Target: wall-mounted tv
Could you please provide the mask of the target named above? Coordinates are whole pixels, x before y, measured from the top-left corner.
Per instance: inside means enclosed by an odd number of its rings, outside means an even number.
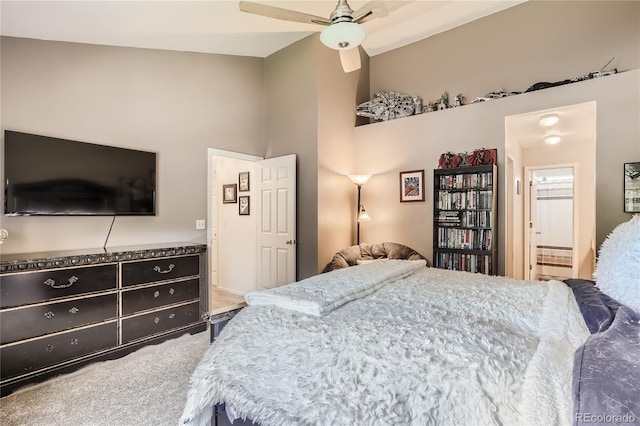
[[[64,215],[156,215],[156,153],[95,144],[5,130],[4,137],[4,214],[12,216],[43,215],[59,216]]]

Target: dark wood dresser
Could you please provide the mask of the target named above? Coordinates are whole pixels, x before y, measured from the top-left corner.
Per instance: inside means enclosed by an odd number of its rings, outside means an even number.
[[[4,255],[0,257],[0,388],[2,397],[25,383],[42,380],[54,375],[72,371],[88,363],[121,357],[145,345],[159,343],[187,332],[194,333],[206,330],[207,304],[206,245],[178,243],[76,251]]]

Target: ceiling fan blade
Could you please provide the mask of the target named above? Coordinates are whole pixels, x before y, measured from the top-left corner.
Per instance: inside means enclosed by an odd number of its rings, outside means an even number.
[[[378,18],[386,16],[390,13],[415,1],[415,0],[388,1],[380,0],[374,0],[367,3],[353,13],[353,22],[360,23],[369,21]]]
[[[277,7],[264,4],[247,1],[239,1],[239,7],[241,11],[277,19],[305,23],[311,23],[323,25],[330,25],[331,21],[325,18],[292,10]]]
[[[359,48],[355,48],[346,50],[339,50],[340,57],[343,69],[345,73],[348,73],[360,69],[361,65]]]

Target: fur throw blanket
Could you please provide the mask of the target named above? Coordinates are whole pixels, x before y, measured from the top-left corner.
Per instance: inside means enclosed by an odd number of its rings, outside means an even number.
[[[388,425],[571,424],[571,389],[573,354],[589,335],[570,289],[560,282],[536,282],[428,268],[421,268],[410,276],[386,285],[370,295],[350,302],[324,316],[318,317],[270,305],[248,306],[232,319],[205,355],[192,376],[181,424],[204,425],[210,420],[213,405],[222,402],[239,417],[252,419],[262,425]]]
[[[335,271],[322,275],[313,276],[298,282],[271,289],[250,292],[244,296],[248,305],[272,305],[317,316],[324,315],[349,302],[369,295],[384,285],[405,277],[427,265],[424,260],[409,261],[405,260],[385,260],[383,261],[360,265],[343,271]]]

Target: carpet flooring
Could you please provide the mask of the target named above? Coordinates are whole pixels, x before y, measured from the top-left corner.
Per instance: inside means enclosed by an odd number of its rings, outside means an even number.
[[[185,404],[189,378],[208,347],[210,337],[206,331],[193,335],[187,334],[160,344],[147,346],[120,359],[91,364],[73,373],[58,376],[41,383],[28,386],[0,399],[0,425],[5,426],[73,425],[100,426],[149,426],[177,425]]]

